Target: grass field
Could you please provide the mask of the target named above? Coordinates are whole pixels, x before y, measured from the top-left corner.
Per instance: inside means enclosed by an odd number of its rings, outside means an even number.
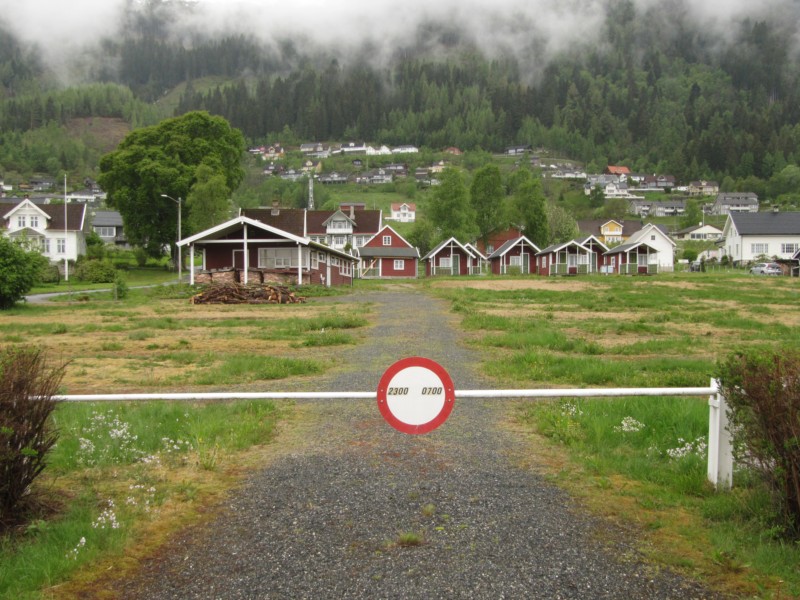
[[[740,349],[797,347],[800,336],[800,288],[796,279],[755,277],[750,275],[685,273],[647,278],[602,277],[567,279],[526,278],[461,282],[450,280],[430,284],[435,291],[449,299],[472,343],[484,351],[484,371],[504,387],[668,387],[709,386],[717,361]],[[749,597],[800,597],[800,546],[782,540],[775,518],[775,505],[760,481],[743,468],[735,470],[733,491],[717,494],[706,480],[706,449],[709,413],[707,398],[633,398],[603,399],[571,399],[519,402],[515,426],[531,434],[531,467],[540,469],[595,511],[641,529],[642,545],[658,564],[667,564],[710,582],[728,592]]]
[[[684,273],[645,277],[423,279],[402,284],[449,299],[470,343],[483,354],[482,371],[504,387],[707,386],[719,359],[740,348],[796,346],[800,331],[800,286],[796,280],[720,273]],[[255,457],[264,461],[264,444],[273,439],[276,423],[292,416],[270,401],[223,404],[61,405],[54,416],[62,435],[40,487],[46,502],[17,535],[0,540],[0,598],[35,598],[43,588],[60,597],[70,597],[69,578],[89,579],[110,565],[128,569],[173,530],[202,517],[202,509],[232,485]],[[633,398],[579,401],[567,398],[550,402],[518,402],[511,427],[531,445],[523,466],[540,470],[592,509],[636,527],[655,564],[668,564],[737,594],[760,597],[800,596],[800,548],[780,540],[768,495],[747,472],[736,471],[734,491],[717,495],[705,480],[704,444],[709,422],[706,398]],[[114,302],[109,293],[77,294],[53,303],[26,305],[0,313],[0,347],[37,344],[69,362],[63,387],[66,393],[245,390],[272,380],[284,388],[331,367],[319,359],[321,347],[357,344],[369,333],[372,313],[355,315],[332,305],[191,306],[188,285],[133,290],[127,299]],[[381,288],[382,282],[358,281],[353,291]]]

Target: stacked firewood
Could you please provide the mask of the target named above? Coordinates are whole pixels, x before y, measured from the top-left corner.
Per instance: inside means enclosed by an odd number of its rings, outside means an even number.
[[[297,296],[295,292],[284,286],[269,284],[242,284],[232,282],[228,283],[212,283],[201,292],[191,298],[191,304],[281,304],[302,303],[306,301],[305,297]]]

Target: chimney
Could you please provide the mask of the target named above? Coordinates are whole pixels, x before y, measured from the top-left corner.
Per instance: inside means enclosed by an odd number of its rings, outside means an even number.
[[[349,215],[351,220],[354,220],[354,212],[355,208],[353,204],[351,204],[350,207],[350,215]]]
[[[280,213],[279,205],[279,201],[275,200],[272,202],[271,216],[278,216]]]

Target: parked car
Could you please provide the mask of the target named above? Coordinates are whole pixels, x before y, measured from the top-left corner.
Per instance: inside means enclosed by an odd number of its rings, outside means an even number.
[[[751,274],[770,275],[782,275],[782,270],[780,266],[776,263],[758,263],[752,266],[750,272]]]

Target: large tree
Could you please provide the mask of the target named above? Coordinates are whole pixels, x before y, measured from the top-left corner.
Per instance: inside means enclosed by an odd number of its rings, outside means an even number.
[[[245,148],[244,139],[240,131],[233,129],[225,119],[202,112],[191,112],[180,117],[164,120],[158,125],[132,131],[120,144],[117,149],[101,158],[99,183],[108,194],[108,205],[119,210],[122,216],[128,237],[133,244],[144,248],[152,255],[159,256],[164,246],[175,243],[179,205],[177,201],[189,197],[198,181],[198,170],[202,166],[203,181],[199,184],[206,187],[210,178],[221,177],[227,190],[225,201],[245,176],[240,162]],[[195,222],[188,213],[182,223]]]
[[[466,188],[460,171],[454,168],[446,168],[441,175],[440,184],[434,189],[433,198],[428,207],[428,215],[438,233],[437,237],[441,240],[453,237],[463,241],[471,241],[476,233],[474,213],[470,204]]]
[[[526,237],[540,248],[547,247],[549,239],[549,232],[545,198],[540,179],[531,177],[517,188],[513,197],[515,220],[521,226]]]
[[[478,229],[478,236],[486,246],[490,234],[503,227],[503,201],[505,197],[505,191],[499,169],[496,164],[487,164],[476,172],[470,187],[470,201],[476,216],[476,222]]]
[[[0,233],[0,310],[8,309],[12,307],[27,294],[36,282],[41,270],[47,263],[47,259],[37,251],[29,250],[22,244],[13,241],[4,235]]]

